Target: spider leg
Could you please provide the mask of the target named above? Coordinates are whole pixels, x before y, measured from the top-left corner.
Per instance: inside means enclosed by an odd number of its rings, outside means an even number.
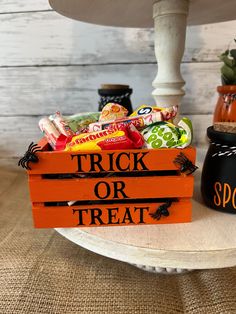
[[[18,166],[20,166],[21,165],[24,169],[24,163],[26,160],[25,156],[23,156],[18,162]]]
[[[24,169],[25,167],[25,160],[21,160],[20,166],[21,165]]]
[[[31,169],[29,165],[29,161],[27,159],[26,163],[26,167],[24,167],[28,170],[32,170]]]
[[[155,213],[153,217],[157,220],[160,220],[161,216],[161,213],[157,213],[156,215]]]
[[[179,165],[180,167],[181,165],[180,171],[183,172],[187,172],[185,171],[189,170],[187,174],[189,174],[196,170],[197,169],[193,170],[195,166],[193,164],[181,151],[180,154],[175,158],[174,163]]]
[[[177,159],[180,163],[187,163],[185,162],[190,161],[185,157],[187,156],[182,155],[184,156],[180,155],[182,156],[178,156]]]
[[[28,151],[30,151],[32,147],[34,144],[35,143],[31,142],[28,148]]]
[[[161,218],[161,213],[158,211],[154,212],[156,213],[151,213],[150,215],[153,219],[158,220]]]
[[[22,162],[22,167],[26,169],[27,169],[27,163],[28,161],[25,157]]]
[[[37,144],[33,144],[29,149],[28,147],[28,152],[33,152],[34,148],[38,145]]]
[[[176,160],[181,160],[182,161],[186,159],[183,157],[186,157],[182,154],[184,153],[181,153],[177,155],[175,159]]]
[[[167,209],[169,207],[170,207],[173,201],[174,200],[170,200],[166,202]]]
[[[32,150],[37,147],[38,147],[38,144],[34,144],[31,146],[31,150]]]
[[[189,169],[188,175],[192,174],[194,172],[198,169],[198,167],[194,165],[192,165]]]
[[[40,148],[42,147],[38,146],[38,144],[36,144],[32,147],[33,149]]]
[[[185,161],[188,160],[188,159],[184,153],[180,152],[180,155]]]
[[[179,162],[183,162],[182,163],[186,161],[186,159],[182,156],[178,155],[175,160]]]
[[[21,162],[23,158],[21,158],[18,162],[18,166],[22,165],[21,164]]]
[[[176,161],[174,162],[177,167],[179,167],[183,165],[184,163],[181,161]]]
[[[179,159],[177,159],[173,162],[178,164],[180,165],[183,164],[183,161]]]
[[[26,164],[27,160],[25,156],[21,158],[19,162],[20,165],[24,168],[26,168]]]
[[[32,153],[35,153],[39,151],[42,151],[40,147],[35,147],[32,151]],[[38,148],[39,148],[39,149],[38,150]]]

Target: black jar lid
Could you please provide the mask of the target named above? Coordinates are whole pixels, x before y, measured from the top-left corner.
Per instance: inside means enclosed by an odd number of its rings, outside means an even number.
[[[128,86],[130,85],[112,84],[102,84],[100,89],[98,89],[98,92],[100,96],[111,96],[109,95],[119,96],[125,94],[129,94],[130,96],[133,90]]]
[[[207,135],[209,139],[213,142],[218,143],[232,145],[236,145],[236,134],[234,133],[221,132],[219,131],[214,130],[213,126],[211,126],[207,128]]]

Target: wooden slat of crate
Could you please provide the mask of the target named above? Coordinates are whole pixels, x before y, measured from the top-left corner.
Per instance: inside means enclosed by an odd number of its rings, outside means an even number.
[[[188,176],[163,176],[159,177],[155,176],[151,177],[124,177],[96,178],[74,179],[44,179],[37,175],[34,177],[33,175],[29,178],[31,202],[49,202],[58,201],[81,200],[98,200],[121,199],[128,198],[132,199],[143,198],[158,198],[181,197],[191,197],[193,193],[193,185],[194,179],[192,175]]]
[[[181,149],[174,148],[172,149],[156,149],[150,150],[144,149],[140,150],[112,151],[95,151],[83,152],[83,151],[74,153],[64,152],[46,151],[47,145],[44,139],[38,143],[40,144],[45,151],[36,153],[40,161],[36,164],[30,163],[31,170],[27,172],[30,174],[40,174],[63,173],[73,173],[88,172],[92,173],[101,172],[103,168],[105,172],[139,171],[147,171],[178,170],[177,166],[173,161],[181,151],[182,152],[195,164],[196,153],[196,149],[192,147]],[[96,165],[92,166],[91,159],[92,159],[96,162],[101,159],[100,166]],[[135,162],[135,160],[140,159],[141,158],[142,162]],[[82,165],[80,168],[79,164],[80,159]],[[83,155],[82,157],[78,157],[75,155]]]
[[[58,206],[54,207],[45,207],[37,203],[33,204],[33,210],[34,226],[37,228],[82,227],[107,226],[129,225],[130,226],[138,224],[162,224],[191,222],[191,209],[192,207],[190,199],[180,199],[179,202],[174,202],[168,210],[169,214],[168,218],[163,216],[158,220],[153,219],[148,213],[154,213],[162,203],[151,203],[149,204],[145,203],[139,204],[134,202],[133,204],[89,205],[66,207],[62,207]]]

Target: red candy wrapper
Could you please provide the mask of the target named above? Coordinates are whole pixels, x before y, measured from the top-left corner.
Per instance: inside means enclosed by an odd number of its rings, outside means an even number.
[[[135,127],[135,126],[131,124],[132,125],[127,125],[118,127],[119,130],[124,131],[125,135],[117,137],[112,137],[98,143],[98,146],[103,150],[122,150],[136,148],[140,148],[144,145],[144,141],[143,137]]]
[[[63,134],[67,137],[72,138],[75,134],[71,129],[68,124],[62,116],[60,112],[58,110],[55,114],[50,116],[49,118],[53,123],[61,134]]]
[[[68,143],[66,147],[66,151],[72,151],[99,150],[122,150],[129,149],[140,148],[144,145],[144,141],[143,137],[137,130],[133,125],[125,125],[116,127],[118,126],[101,131],[89,133],[81,134],[73,137],[70,143]]]
[[[46,117],[39,120],[39,127],[43,133],[46,138],[48,142],[54,150],[61,150],[65,149],[65,147],[69,140],[69,138],[63,134],[59,132],[59,131],[51,121]]]

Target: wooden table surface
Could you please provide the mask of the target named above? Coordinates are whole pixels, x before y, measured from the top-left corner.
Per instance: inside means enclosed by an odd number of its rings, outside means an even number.
[[[91,252],[69,241],[53,230],[33,229],[32,224],[28,194],[26,173],[12,168],[3,168],[0,163],[0,281],[1,285],[0,296],[0,313],[8,314],[17,313],[39,313],[43,314],[54,313],[60,314],[71,313],[81,314],[114,313],[118,314],[183,313],[197,314],[202,313],[236,313],[236,292],[235,288],[236,268],[230,268],[218,270],[197,271],[181,275],[166,276],[148,273],[124,263],[113,260]]]

